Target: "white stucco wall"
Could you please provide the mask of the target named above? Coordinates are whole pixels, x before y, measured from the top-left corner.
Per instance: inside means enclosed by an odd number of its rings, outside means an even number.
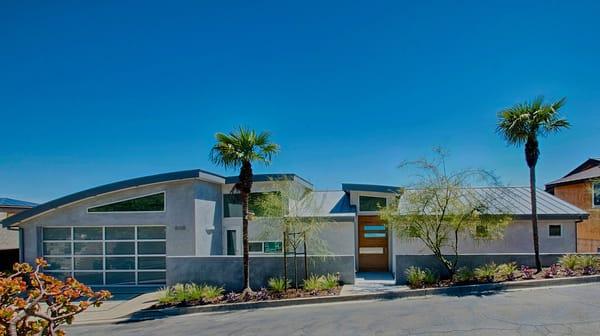
[[[532,230],[531,222],[518,220],[506,227],[503,239],[495,240],[475,240],[468,236],[464,236],[460,239],[459,246],[459,252],[464,254],[469,253],[533,253]],[[540,253],[567,253],[576,251],[576,232],[575,221],[571,220],[542,220],[538,222],[539,230]],[[393,250],[395,255],[408,254],[431,254],[430,250],[420,241],[416,239],[401,239],[394,235]],[[562,237],[549,237],[548,228],[549,224],[558,224],[562,225]]]

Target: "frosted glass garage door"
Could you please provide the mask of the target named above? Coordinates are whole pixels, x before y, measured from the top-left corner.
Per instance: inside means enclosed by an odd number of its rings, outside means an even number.
[[[166,228],[162,226],[106,226],[104,227],[43,227],[42,232],[42,243],[43,255],[50,265],[45,272],[62,279],[71,276],[88,285],[105,285],[116,286],[139,285],[161,285],[166,283]]]

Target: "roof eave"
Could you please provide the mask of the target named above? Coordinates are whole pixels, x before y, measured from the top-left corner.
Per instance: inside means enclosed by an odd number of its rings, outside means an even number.
[[[585,213],[579,214],[538,214],[538,219],[541,220],[584,220],[589,218],[589,214]],[[520,214],[516,215],[510,215],[515,220],[531,220],[532,216],[529,214]]]

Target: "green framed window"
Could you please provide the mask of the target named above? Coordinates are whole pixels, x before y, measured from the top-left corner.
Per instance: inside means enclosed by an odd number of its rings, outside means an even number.
[[[282,250],[283,245],[281,241],[268,241],[263,243],[263,252],[267,254],[272,253],[282,253],[283,249]]]
[[[593,188],[593,206],[596,207],[600,207],[600,183],[594,183]]]
[[[249,242],[248,246],[249,248],[249,252],[252,253],[262,253],[263,249],[263,243],[261,242]]]
[[[227,242],[227,255],[235,255],[236,253],[236,247],[237,237],[236,230],[227,230],[227,238],[226,236]]]
[[[242,217],[242,202],[240,194],[223,194],[224,208],[224,218],[237,217]],[[269,195],[280,195],[280,192],[259,192],[255,193],[251,193],[249,196],[249,210],[257,217],[261,217],[265,216],[265,211],[261,205],[263,202],[265,197]]]
[[[359,210],[362,211],[379,211],[379,209],[386,206],[387,204],[387,200],[385,197],[363,196],[359,196]]]
[[[250,241],[249,244],[249,252],[257,254],[277,254],[283,252],[283,245],[282,241]]]
[[[113,212],[159,212],[165,210],[165,193],[163,192],[154,194],[125,200],[103,205],[94,207],[88,209],[88,212],[92,213]]]

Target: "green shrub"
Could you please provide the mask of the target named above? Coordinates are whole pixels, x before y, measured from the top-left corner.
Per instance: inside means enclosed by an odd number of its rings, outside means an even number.
[[[337,275],[333,274],[328,274],[322,277],[322,285],[323,289],[328,290],[330,290],[336,288],[339,284],[339,279]]]
[[[202,285],[200,288],[201,294],[201,298],[208,301],[212,301],[222,296],[224,291],[222,287],[206,285]]]
[[[414,288],[422,288],[425,282],[425,279],[427,276],[426,272],[421,269],[421,268],[413,266],[410,267],[405,270],[405,273],[409,287]]]
[[[424,272],[425,272],[425,276],[423,280],[425,284],[431,285],[436,284],[438,283],[439,279],[439,278],[438,274],[434,272],[429,269],[425,269]]]
[[[158,292],[158,299],[159,303],[164,304],[170,304],[175,302],[175,299],[173,295],[172,291],[170,287],[163,287],[165,288],[161,288]]]
[[[463,283],[472,281],[474,277],[474,275],[473,271],[469,268],[465,266],[458,268],[453,277],[453,281],[457,283]]]
[[[303,286],[304,290],[312,292],[314,291],[318,291],[322,289],[323,289],[323,284],[322,277],[316,275],[311,275],[308,279],[303,280]]]
[[[579,264],[582,269],[583,269],[585,274],[591,274],[595,273],[598,267],[599,261],[598,257],[597,257],[593,255],[581,255],[579,258]]]
[[[573,254],[566,254],[561,257],[560,257],[558,261],[561,266],[566,269],[571,270],[576,270],[580,265],[580,261],[581,257],[579,255]]]
[[[206,285],[199,285],[191,283],[189,284],[177,284],[171,287],[164,288],[159,291],[159,302],[163,304],[175,304],[185,302],[202,300],[209,301],[213,301],[222,296],[224,290],[222,287]]]
[[[477,268],[475,268],[474,273],[476,279],[480,281],[486,282],[490,282],[494,280],[494,275],[495,277],[497,267],[495,263],[493,262],[481,266]]]
[[[515,273],[518,269],[515,263],[513,262],[511,263],[507,263],[498,265],[496,269],[496,274],[500,279],[504,279],[510,281],[515,280]]]
[[[268,286],[271,290],[272,291],[276,293],[280,293],[284,291],[290,284],[290,280],[287,280],[287,287],[286,284],[286,280],[283,278],[270,278],[268,281]]]

